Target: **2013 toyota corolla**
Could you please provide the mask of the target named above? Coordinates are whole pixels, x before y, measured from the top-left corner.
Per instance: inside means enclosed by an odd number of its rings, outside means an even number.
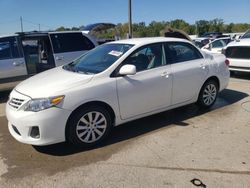
[[[224,89],[228,84],[229,79],[228,62],[223,55],[210,55],[200,51],[192,44],[185,40],[173,38],[145,38],[124,40],[108,43],[95,48],[71,63],[45,72],[32,77],[21,83],[11,92],[6,108],[9,131],[14,138],[21,142],[34,145],[47,145],[65,141],[69,141],[74,144],[88,146],[97,144],[107,137],[112,127],[136,119],[192,103],[197,102],[201,107],[208,108],[212,106],[216,100],[218,92]]]

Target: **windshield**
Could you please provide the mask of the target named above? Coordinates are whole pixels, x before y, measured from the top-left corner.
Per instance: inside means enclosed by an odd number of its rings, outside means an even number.
[[[101,72],[105,70],[109,67],[116,61],[126,52],[134,45],[126,44],[104,44],[88,52],[73,62],[67,65],[63,66],[64,69],[75,72],[87,74],[96,74]]]
[[[244,38],[250,38],[250,31],[247,31],[241,38],[243,39]]]

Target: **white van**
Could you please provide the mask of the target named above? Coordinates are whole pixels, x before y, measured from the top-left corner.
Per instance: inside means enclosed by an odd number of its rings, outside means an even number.
[[[33,75],[52,68],[68,63],[72,61],[87,51],[95,48],[97,44],[95,40],[90,37],[89,35],[85,34],[80,31],[71,31],[67,32],[39,32],[19,33],[10,36],[0,37],[0,91],[6,90],[14,87],[18,83],[23,80]]]

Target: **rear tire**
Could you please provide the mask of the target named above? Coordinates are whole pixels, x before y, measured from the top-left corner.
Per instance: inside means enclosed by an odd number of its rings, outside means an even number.
[[[218,83],[214,80],[207,80],[209,81],[205,82],[200,91],[199,95],[198,100],[197,102],[200,107],[206,109],[210,108],[215,102],[217,98],[218,92]]]
[[[68,123],[68,126],[66,134],[67,140],[68,141],[72,144],[79,146],[84,146],[88,147],[96,145],[100,143],[108,136],[112,126],[112,122],[111,117],[109,113],[104,107],[98,106],[89,106],[75,112],[70,119]]]

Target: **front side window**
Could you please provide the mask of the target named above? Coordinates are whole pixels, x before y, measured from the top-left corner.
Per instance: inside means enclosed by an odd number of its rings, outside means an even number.
[[[20,56],[18,49],[18,45],[16,39],[12,37],[7,37],[9,38],[1,38],[0,41],[0,60],[9,59],[19,58]]]
[[[66,33],[50,34],[51,40],[53,45],[54,53],[61,53],[77,51],[81,51],[90,50],[94,48],[95,46],[90,40],[81,33],[80,32],[78,33]]]
[[[165,52],[167,61],[168,61],[172,63],[177,63],[194,60],[203,58],[203,57],[199,51],[194,47],[191,45],[187,43],[177,42],[170,42],[165,44]]]
[[[115,62],[134,45],[128,44],[104,44],[88,52],[82,56],[80,58],[69,64],[64,66],[63,69],[71,71],[86,74],[96,74],[101,72],[105,70],[109,67]]]
[[[139,72],[145,70],[154,68],[165,65],[165,62],[162,48],[162,44],[158,43],[156,44],[147,45],[145,46],[140,48],[131,54],[123,63],[123,65],[128,64],[135,65],[136,67],[136,71]]]

